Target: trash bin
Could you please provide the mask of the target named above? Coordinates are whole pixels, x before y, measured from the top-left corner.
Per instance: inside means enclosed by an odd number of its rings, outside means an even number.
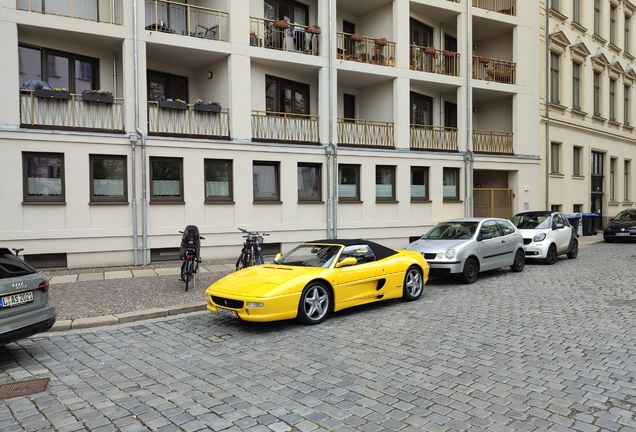
[[[568,214],[567,217],[568,221],[572,226],[574,230],[575,235],[578,237],[581,215],[579,214]]]
[[[582,213],[582,230],[584,236],[591,235],[597,235],[597,220],[600,220],[600,215],[593,213]]]

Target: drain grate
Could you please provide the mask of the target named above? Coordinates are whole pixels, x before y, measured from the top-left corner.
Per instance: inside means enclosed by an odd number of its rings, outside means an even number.
[[[0,385],[0,400],[23,396],[26,396],[45,391],[50,380],[50,378],[44,378],[42,379],[38,379],[20,382],[6,384]]]

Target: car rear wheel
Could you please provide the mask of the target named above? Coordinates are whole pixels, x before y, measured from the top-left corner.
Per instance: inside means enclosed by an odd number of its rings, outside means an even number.
[[[554,264],[557,260],[558,254],[557,249],[555,244],[551,244],[548,249],[547,254],[545,260],[545,264],[550,265]]]
[[[475,282],[478,277],[479,267],[477,262],[473,257],[466,259],[464,266],[462,274],[462,278],[463,282],[467,284],[471,284]]]
[[[513,272],[522,272],[524,268],[525,264],[525,252],[521,249],[516,252],[515,257],[513,264],[510,267]]]
[[[578,255],[578,240],[574,239],[573,238],[571,248],[569,253],[568,251],[567,257],[570,259],[576,259]]]
[[[423,291],[423,280],[421,270],[415,266],[411,266],[407,271],[405,277],[403,287],[403,294],[402,298],[407,301],[411,301],[416,300],[420,297]]]
[[[298,319],[301,323],[312,325],[321,323],[329,314],[331,306],[331,295],[329,290],[322,282],[312,282],[304,288],[298,307]]]

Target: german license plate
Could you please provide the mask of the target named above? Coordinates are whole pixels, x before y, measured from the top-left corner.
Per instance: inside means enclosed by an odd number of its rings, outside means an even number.
[[[620,232],[615,234],[617,236],[630,236],[630,233],[628,232]]]
[[[4,308],[7,307],[12,307],[34,301],[33,291],[26,292],[2,297],[0,307]]]
[[[217,311],[219,315],[236,318],[237,316],[236,312],[232,310],[222,308],[217,306]]]

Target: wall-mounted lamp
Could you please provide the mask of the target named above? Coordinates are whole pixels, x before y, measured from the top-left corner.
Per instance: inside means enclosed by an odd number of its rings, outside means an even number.
[[[213,77],[213,73],[212,71],[208,71],[207,76],[208,79],[212,79]]]
[[[476,52],[477,48],[477,45],[475,45],[477,44],[473,45],[473,50],[475,50]]]
[[[472,109],[473,113],[477,113],[478,109],[477,111],[477,107],[473,107]]]

